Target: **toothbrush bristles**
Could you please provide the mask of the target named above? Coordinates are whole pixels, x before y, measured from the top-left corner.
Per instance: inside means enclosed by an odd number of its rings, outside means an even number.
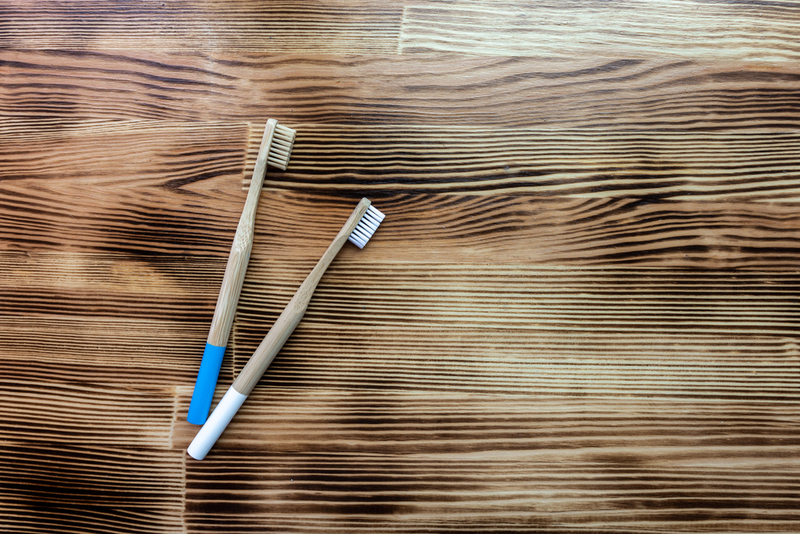
[[[371,205],[370,205],[356,227],[350,235],[348,240],[357,246],[362,249],[367,243],[377,229],[380,224],[385,217],[385,215]]]
[[[267,161],[269,165],[286,171],[288,164],[295,139],[296,131],[280,124],[275,127],[272,142],[269,152]]]

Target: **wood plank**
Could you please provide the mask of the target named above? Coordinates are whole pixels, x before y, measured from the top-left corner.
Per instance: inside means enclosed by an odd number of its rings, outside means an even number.
[[[740,200],[799,201],[800,136],[796,132],[783,134],[738,132],[600,132],[584,129],[550,131],[533,128],[427,127],[297,125],[299,134],[287,172],[267,175],[267,187],[307,191],[394,191],[490,194],[519,192],[580,198],[651,197],[690,200]],[[259,128],[250,128],[244,187],[249,183],[261,139]]]
[[[800,317],[794,308],[800,277],[796,272],[736,271],[694,271],[642,268],[577,268],[507,265],[390,262],[365,251],[336,259],[315,294],[307,314],[263,382],[268,385],[355,388],[410,388],[517,393],[533,386],[540,394],[701,396],[748,397],[756,394],[775,399],[797,397],[797,335]],[[106,266],[124,261],[107,259],[61,269],[62,261],[41,261],[7,272],[4,324],[0,350],[7,379],[41,383],[54,381],[80,387],[84,381],[105,388],[145,380],[148,386],[193,385],[218,288],[221,266],[212,274],[190,273],[173,286],[155,281],[149,293],[130,293],[129,287],[145,287],[153,275],[142,269],[125,269],[88,289],[79,282]],[[255,258],[250,263],[222,376],[228,381],[240,370],[315,261]],[[160,260],[165,272],[189,271],[185,262]],[[45,308],[41,294],[60,295]],[[59,273],[48,286],[44,273]],[[16,279],[24,282],[16,291],[10,288]],[[24,341],[35,335],[39,342],[33,346]]]
[[[173,420],[176,408],[174,388],[149,387],[144,385],[112,386],[88,383],[20,382],[15,381],[12,372],[4,373],[0,388],[1,412],[3,424],[0,428],[0,439],[42,445],[60,443],[85,446],[129,447],[170,449]],[[7,365],[3,362],[4,372]]]
[[[624,449],[629,449],[640,461],[630,461],[630,469],[653,467],[661,461],[724,464],[718,449],[731,450],[730,465],[759,462],[755,448],[764,446],[763,464],[798,469],[787,454],[799,447],[800,440],[791,427],[800,415],[793,402],[762,403],[755,399],[715,402],[665,399],[540,396],[532,390],[527,396],[445,393],[432,396],[423,392],[295,390],[278,387],[256,393],[247,401],[215,447],[215,460],[237,450],[277,455],[370,456],[425,458],[451,455],[464,458],[501,456],[505,451],[530,460],[591,459],[625,463]],[[196,426],[180,423],[176,427],[175,445],[191,440]],[[188,460],[186,468],[196,472],[213,472],[225,466],[212,461],[211,465]],[[694,453],[683,456],[690,443],[698,447]],[[620,453],[618,458],[603,458],[616,449]],[[671,449],[677,454],[665,455]]]
[[[363,263],[337,259],[325,276],[299,326],[257,388],[340,388],[359,391],[417,390],[549,395],[642,396],[648,398],[744,398],[761,401],[795,399],[800,395],[796,337],[800,328],[800,316],[793,307],[800,283],[797,273],[692,272],[679,270],[543,268],[526,266]],[[306,274],[286,261],[255,262],[250,266],[250,278],[243,289],[235,329],[234,370],[240,371]]]
[[[325,126],[298,139],[289,172],[270,172],[258,217],[257,240],[267,253],[319,255],[302,236],[325,241],[324,228],[338,226],[339,210],[349,211],[361,194],[373,198],[390,214],[376,247],[391,243],[388,259],[402,252],[410,260],[437,261],[437,250],[455,255],[443,261],[480,261],[489,255],[499,261],[562,264],[618,264],[778,268],[797,265],[797,216],[790,204],[798,200],[797,156],[800,140],[797,134],[729,133],[631,133],[541,132],[531,129],[493,131],[438,127],[418,134],[404,128]],[[69,250],[163,253],[226,257],[245,196],[238,183],[250,174],[260,123],[233,125],[156,121],[124,121],[37,128],[17,141],[13,138],[21,124],[12,122],[0,136],[11,142],[1,145],[0,248],[30,252]],[[297,228],[298,214],[315,223],[308,229]]]
[[[654,198],[606,199],[562,199],[520,194],[487,196],[404,194],[378,195],[369,190],[327,195],[286,192],[273,189],[263,192],[257,219],[253,257],[317,260],[362,194],[369,196],[388,217],[368,251],[361,253],[347,248],[341,252],[343,258],[359,257],[360,261],[451,262],[487,262],[582,266],[690,267],[736,269],[794,270],[798,262],[798,215],[792,204],[671,201]],[[67,223],[72,206],[67,203],[58,206],[59,194],[51,193],[49,211],[29,213],[21,209],[8,210],[0,229],[7,249],[37,252],[62,251],[147,253],[139,262],[148,272],[155,272],[161,260],[151,254],[167,251],[189,257],[226,259],[241,206],[231,206],[224,227],[197,220],[179,206],[172,208],[202,231],[199,236],[190,229],[173,233],[160,226],[165,216],[153,210],[145,220],[126,205],[109,207],[115,222],[88,219],[91,224]],[[137,222],[160,232],[143,231],[148,237],[125,238],[136,231]],[[21,226],[47,229],[21,235],[15,230]],[[199,260],[197,277],[214,267]],[[6,261],[20,261],[12,254]],[[90,209],[85,203],[79,210]]]
[[[164,387],[194,383],[225,266],[225,260],[161,256],[121,255],[0,253],[0,291],[5,296],[0,303],[3,334],[0,338],[0,358],[6,380],[21,382],[52,382],[79,387],[87,383],[115,387],[137,384]],[[230,376],[232,363],[227,358],[222,370]]]
[[[142,318],[142,328],[147,329],[149,321],[205,322],[210,324],[225,265],[225,260],[212,259],[189,261],[183,258],[159,256],[93,255],[73,253],[28,255],[23,253],[2,253],[0,257],[0,283],[5,297],[0,304],[0,314],[26,317],[55,315],[88,318]]]
[[[109,387],[124,387],[135,384],[164,388],[179,385],[190,387],[194,385],[211,319],[194,322],[131,318],[54,316],[2,316],[3,334],[0,338],[0,353],[4,378],[22,383],[34,382],[39,383],[53,382],[75,386],[87,383]],[[233,379],[232,358],[224,358],[221,374],[228,382]],[[229,345],[233,351],[234,342]]]
[[[35,124],[9,120],[0,125],[0,133],[3,143],[0,147],[0,179],[4,181],[30,179],[50,182],[73,178],[93,179],[92,186],[112,186],[121,191],[142,186],[155,185],[167,190],[181,190],[185,193],[202,193],[202,180],[240,175],[244,156],[244,144],[249,137],[250,123],[133,120],[125,121],[86,120],[75,123]]]
[[[0,485],[0,512],[3,517],[3,530],[16,533],[73,533],[77,532],[110,533],[140,533],[185,532],[182,517],[185,489],[182,452],[141,448],[134,441],[119,448],[109,447],[106,440],[99,436],[98,442],[84,445],[68,445],[58,440],[45,443],[14,439],[0,442],[0,469],[4,473]]]
[[[796,61],[800,56],[800,5],[797,1],[775,2],[745,2],[678,0],[651,2],[644,0],[569,2],[546,2],[526,3],[503,1],[457,0],[450,2],[415,0],[404,8],[401,43],[401,53],[442,53],[455,52],[484,55],[515,56],[535,56],[554,60],[580,57],[675,58],[758,61]]]
[[[159,251],[175,249],[167,243],[181,242],[187,250],[199,247],[216,249],[219,255],[228,253],[244,196],[232,183],[240,181],[248,126],[244,124],[142,122],[87,121],[76,125],[46,125],[30,129],[19,123],[7,123],[0,134],[0,217],[4,240],[3,248],[34,250],[41,248],[91,248],[99,239],[105,252],[125,249],[132,243]]]
[[[115,1],[99,0],[90,2],[68,3],[54,1],[34,2],[23,0],[8,0],[0,11],[3,22],[0,32],[0,39],[6,47],[48,49],[63,48],[73,50],[153,49],[197,52],[222,50],[242,52],[296,53],[300,51],[315,53],[396,53],[403,5],[397,2],[362,1],[297,3],[287,2],[272,2],[268,5],[248,0],[194,0],[190,2],[164,2],[160,0]]]
[[[0,311],[0,515],[13,532],[360,532],[597,532],[798,531],[799,374],[798,243],[798,3],[669,0],[520,5],[504,2],[318,2],[300,5],[235,2],[12,2],[0,6]],[[264,120],[271,115],[300,131],[290,172],[271,174],[259,214],[256,245],[217,398],[254,348],[360,196],[370,196],[389,218],[364,252],[348,246],[326,275],[304,321],[207,461],[191,462],[183,450],[198,428],[184,422],[199,357],[244,194],[241,190]]]
[[[69,124],[84,120],[156,119],[190,121],[225,120],[243,122],[274,117],[288,124],[388,124],[412,126],[475,126],[489,128],[588,128],[610,130],[794,131],[800,128],[798,93],[800,71],[796,62],[770,63],[731,61],[685,61],[591,58],[555,62],[544,59],[443,55],[380,56],[233,54],[194,54],[124,50],[116,52],[26,51],[0,50],[0,112],[16,120]]]
[[[4,6],[5,24],[1,35],[10,47],[25,48],[105,49],[220,50],[284,53],[394,53],[400,45],[401,52],[456,52],[513,56],[534,55],[547,58],[604,57],[679,57],[760,60],[789,60],[798,58],[796,2],[766,3],[699,2],[679,0],[656,4],[634,0],[613,3],[545,4],[524,7],[508,2],[487,4],[470,0],[451,3],[415,2],[408,6],[401,2],[317,2],[307,5],[271,4],[269,9],[249,1],[225,2],[208,1],[174,4],[152,1],[134,3],[92,2],[92,6],[16,0]]]
[[[652,132],[618,133],[571,130],[553,132],[534,129],[493,129],[454,127],[417,128],[364,126],[295,125],[300,131],[287,172],[269,171],[267,187],[322,191],[347,190],[490,193],[519,191],[569,197],[657,196],[661,198],[731,200],[798,200],[798,156],[800,137],[797,133],[700,133]],[[7,181],[31,180],[41,187],[78,178],[85,198],[107,187],[119,193],[152,187],[171,203],[170,193],[196,197],[193,207],[204,209],[203,199],[226,210],[242,202],[241,197],[227,187],[232,177],[243,176],[249,183],[263,131],[263,123],[236,124],[153,121],[90,121],[69,126],[26,128],[9,122],[1,128],[0,179]]]
[[[419,395],[370,390],[345,394],[317,389],[298,393],[274,387],[256,403],[246,405],[204,462],[187,462],[187,526],[191,532],[207,532],[221,523],[240,532],[254,532],[267,527],[288,531],[375,531],[412,532],[428,529],[446,532],[567,532],[736,531],[766,530],[789,533],[798,527],[798,439],[791,429],[799,414],[793,404],[742,402],[680,402],[645,399],[516,398],[458,394]]]
[[[798,223],[796,211],[791,205],[720,202],[678,202],[654,198],[576,199],[549,198],[536,195],[400,195],[374,196],[375,191],[363,191],[388,216],[363,252],[348,246],[340,254],[340,258],[366,263],[403,262],[409,266],[422,263],[515,263],[558,266],[614,266],[633,265],[644,267],[789,270],[794,272],[798,263]],[[305,193],[274,193],[262,199],[263,225],[256,230],[253,258],[317,260],[357,201],[361,191],[352,192],[353,198],[316,196]]]

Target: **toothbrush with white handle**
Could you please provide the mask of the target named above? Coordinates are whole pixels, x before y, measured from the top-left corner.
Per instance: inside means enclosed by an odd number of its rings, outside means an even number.
[[[314,291],[327,268],[348,240],[360,248],[364,246],[374,233],[384,217],[380,211],[373,207],[368,199],[364,198],[360,202],[317,264],[300,287],[243,369],[198,433],[188,448],[189,455],[198,460],[202,460],[220,436],[303,317]]]

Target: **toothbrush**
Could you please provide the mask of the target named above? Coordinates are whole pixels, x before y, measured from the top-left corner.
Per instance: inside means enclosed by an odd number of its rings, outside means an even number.
[[[245,204],[240,219],[233,242],[196,381],[187,417],[188,422],[200,425],[206,421],[214,394],[218,377],[233,321],[253,242],[253,233],[258,202],[268,164],[286,171],[294,142],[296,131],[281,125],[274,119],[269,119],[266,124]]]
[[[359,203],[322,257],[300,287],[243,369],[198,433],[188,448],[189,455],[195,459],[202,460],[217,440],[294,330],[306,311],[313,293],[325,271],[341,249],[348,240],[360,248],[364,247],[384,218],[383,214],[371,205],[369,199],[363,198]]]

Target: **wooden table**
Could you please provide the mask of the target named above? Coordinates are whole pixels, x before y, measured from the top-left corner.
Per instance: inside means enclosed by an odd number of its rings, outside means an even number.
[[[103,0],[73,2],[4,0],[0,19],[0,531],[17,533],[306,532],[608,532],[800,532],[800,214],[800,3],[708,0],[546,2],[374,0],[300,2]],[[387,219],[363,252],[348,244],[326,274],[303,321],[213,451],[200,463],[184,452],[198,428],[185,421],[192,388],[264,123],[270,116],[299,131],[288,171],[269,171],[259,207],[254,249],[217,391],[221,396],[357,202],[367,195]]]

